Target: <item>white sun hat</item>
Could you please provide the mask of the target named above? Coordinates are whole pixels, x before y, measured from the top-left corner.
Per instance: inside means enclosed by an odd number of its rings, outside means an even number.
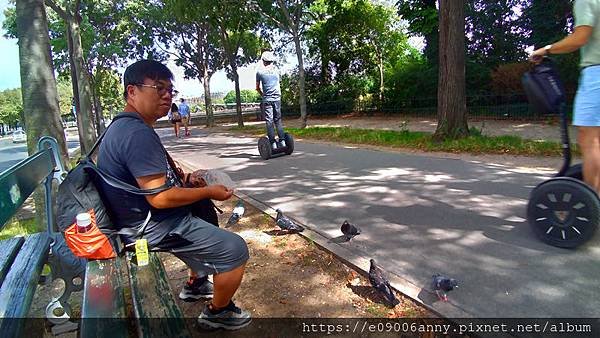
[[[274,62],[275,60],[275,56],[272,51],[265,51],[264,53],[263,51],[261,58],[263,61],[270,62]]]

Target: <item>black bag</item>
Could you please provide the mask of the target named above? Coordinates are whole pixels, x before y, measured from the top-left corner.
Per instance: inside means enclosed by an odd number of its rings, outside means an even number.
[[[534,66],[530,71],[525,73],[522,78],[522,83],[529,101],[537,112],[544,114],[560,113],[564,106],[566,99],[564,87],[550,59],[545,58],[541,63]]]
[[[205,199],[195,202],[188,206],[193,216],[200,218],[209,223],[219,227],[217,211],[220,213],[224,212],[218,208],[211,199]],[[182,186],[186,186],[185,183],[184,174],[183,170],[179,167],[165,149],[165,154],[166,154],[168,163],[180,182]]]

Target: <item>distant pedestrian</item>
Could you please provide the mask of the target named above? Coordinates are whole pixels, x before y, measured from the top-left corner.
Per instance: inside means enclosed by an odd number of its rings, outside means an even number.
[[[172,124],[173,124],[176,138],[179,138],[179,128],[180,128],[179,124],[182,120],[178,107],[175,103],[172,103],[170,111],[168,113],[168,117]]]
[[[264,51],[261,57],[263,65],[258,68],[256,75],[256,90],[262,97],[261,109],[266,122],[267,135],[273,149],[286,146],[284,138],[284,131],[282,122],[281,105],[280,74],[278,68],[274,65],[275,57],[271,51]],[[275,139],[275,129],[276,127],[279,140]]]
[[[188,126],[190,122],[190,108],[187,104],[184,98],[181,98],[180,101],[179,107],[179,111],[181,118],[185,131],[185,136],[190,136],[190,134],[188,130]]]

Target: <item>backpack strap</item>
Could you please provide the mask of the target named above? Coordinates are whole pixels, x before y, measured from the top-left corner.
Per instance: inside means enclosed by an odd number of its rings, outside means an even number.
[[[84,167],[93,171],[106,183],[114,188],[123,190],[130,193],[138,195],[153,195],[172,188],[173,186],[166,183],[159,187],[148,189],[141,189],[130,184],[122,181],[115,177],[100,170],[91,159],[93,154],[99,146],[106,133],[115,121],[122,118],[136,118],[136,117],[126,113],[122,113],[113,118],[111,123],[98,138],[92,148],[84,158],[80,160]],[[169,159],[168,153],[167,158]]]

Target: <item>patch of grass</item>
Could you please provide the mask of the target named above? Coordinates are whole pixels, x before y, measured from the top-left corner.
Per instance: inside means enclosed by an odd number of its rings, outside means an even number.
[[[35,218],[18,220],[20,219],[13,218],[13,219],[8,221],[6,225],[0,232],[0,240],[2,240],[14,237],[18,235],[26,235],[36,233],[41,231],[35,221]]]
[[[370,314],[376,317],[386,317],[387,311],[389,310],[385,309],[382,305],[371,303],[366,306],[365,311]]]
[[[285,128],[292,136],[308,139],[388,147],[395,148],[408,148],[431,152],[435,151],[457,153],[488,154],[500,154],[550,156],[561,156],[561,146],[559,142],[549,141],[540,141],[525,139],[515,136],[482,136],[482,130],[471,128],[469,136],[461,139],[438,142],[434,141],[430,132],[412,132],[404,129],[400,131],[369,129],[357,129],[345,127],[309,127],[304,129],[292,128]],[[237,127],[231,128],[232,131],[239,131],[254,135],[263,135],[263,126],[248,126],[243,128]],[[579,150],[575,149],[576,155]]]
[[[276,242],[276,247],[282,249],[287,247],[287,245],[288,239],[284,237],[279,237],[281,238],[280,240]]]

